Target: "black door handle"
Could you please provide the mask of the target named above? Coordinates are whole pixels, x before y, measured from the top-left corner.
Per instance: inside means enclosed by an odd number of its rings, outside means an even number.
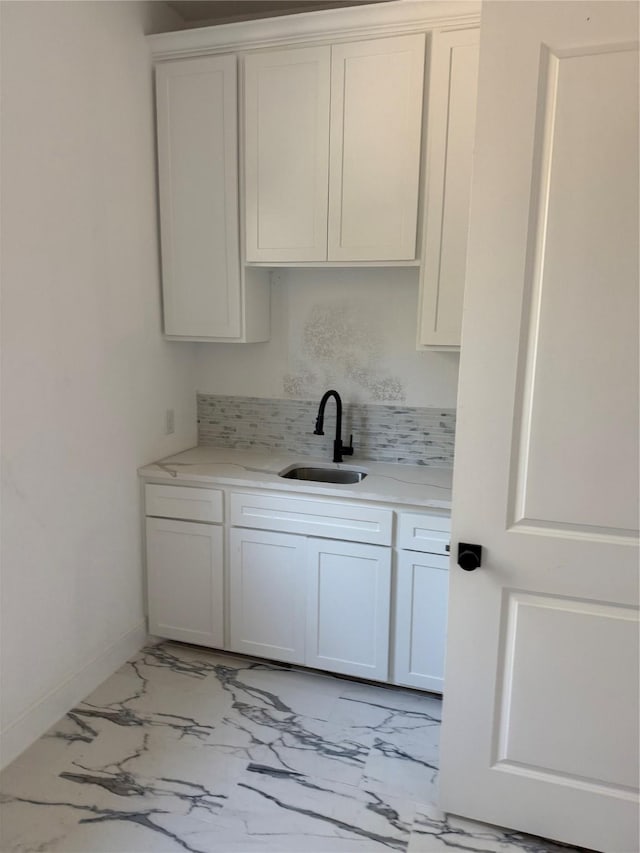
[[[482,546],[480,545],[459,542],[458,549],[457,563],[464,571],[472,571],[480,567],[482,563]]]

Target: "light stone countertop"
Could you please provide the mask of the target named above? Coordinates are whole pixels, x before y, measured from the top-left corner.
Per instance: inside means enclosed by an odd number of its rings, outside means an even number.
[[[140,468],[138,474],[145,479],[183,483],[189,482],[216,485],[267,489],[281,492],[376,501],[391,504],[402,504],[451,511],[452,468],[447,468],[384,463],[349,458],[347,462],[336,464],[318,457],[307,457],[285,451],[251,451],[235,449],[199,446]],[[278,472],[296,465],[365,470],[368,476],[357,484],[331,484],[308,481],[289,480],[278,476]]]

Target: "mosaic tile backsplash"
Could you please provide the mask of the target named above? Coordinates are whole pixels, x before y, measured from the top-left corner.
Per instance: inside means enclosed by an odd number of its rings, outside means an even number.
[[[197,399],[199,445],[261,450],[275,449],[331,460],[335,430],[335,402],[330,399],[325,410],[324,436],[313,435],[319,400],[293,400],[199,394]],[[455,428],[455,410],[355,403],[344,404],[342,434],[345,445],[353,433],[354,459],[431,466],[449,466],[453,464]]]

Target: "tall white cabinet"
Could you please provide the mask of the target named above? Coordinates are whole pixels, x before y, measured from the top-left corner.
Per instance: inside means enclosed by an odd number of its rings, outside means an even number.
[[[240,262],[238,192],[238,142],[237,57],[234,53],[159,63],[156,69],[157,149],[158,157],[164,332],[167,337],[228,341],[259,341],[268,339],[268,283],[258,280],[256,270],[246,273]]]
[[[427,174],[423,244],[423,257],[421,267],[418,343],[420,348],[452,349],[460,346],[472,169],[479,51],[479,31],[474,29],[433,34],[429,95],[429,120],[427,134]]]
[[[425,39],[424,33],[324,46],[260,52],[245,57],[246,261],[250,262],[413,260],[416,256],[416,228],[419,190]]]

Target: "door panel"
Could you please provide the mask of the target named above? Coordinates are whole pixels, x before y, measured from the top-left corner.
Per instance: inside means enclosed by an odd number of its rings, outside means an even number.
[[[516,473],[512,522],[579,532],[636,536],[638,527],[637,501],[638,323],[637,243],[638,148],[630,117],[637,113],[638,46],[611,44],[564,50],[543,49],[541,83],[545,86],[536,137],[529,254],[524,287],[525,324],[521,340],[521,370],[517,392]],[[603,446],[603,437],[610,435],[615,416],[616,444]],[[598,477],[585,478],[582,473],[596,466]]]
[[[638,787],[638,738],[632,734],[638,723],[633,711],[637,707],[635,679],[623,680],[609,662],[619,659],[621,670],[631,671],[638,634],[638,614],[634,609],[566,598],[511,592],[505,604],[507,614],[503,645],[506,652],[498,683],[499,719],[495,761],[498,765],[509,765],[523,773],[546,773],[558,780],[564,777],[568,783],[592,784],[605,789],[631,790]],[[617,707],[616,724],[602,731],[601,719],[608,716],[611,706]],[[621,731],[631,734],[631,739],[620,738]],[[548,728],[549,718],[553,719],[554,727]]]
[[[483,5],[478,102],[460,377],[452,539],[484,544],[484,565],[470,574],[452,566],[442,752],[441,801],[445,810],[594,849],[626,852],[638,850],[638,344],[638,47],[638,5],[613,2],[488,2]]]

